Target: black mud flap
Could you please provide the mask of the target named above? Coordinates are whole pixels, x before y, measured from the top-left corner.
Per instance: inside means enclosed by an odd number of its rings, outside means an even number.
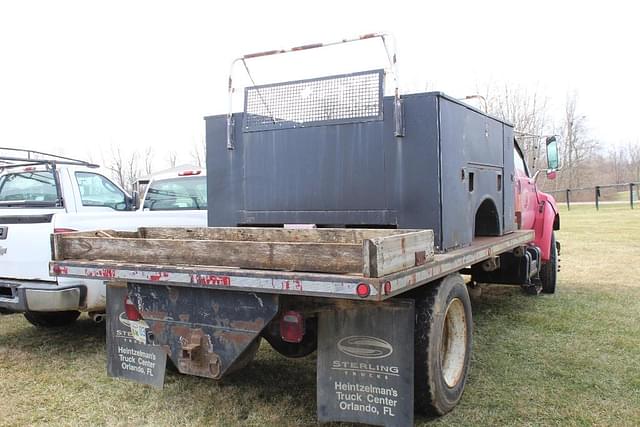
[[[157,388],[163,388],[166,362],[166,351],[160,346],[146,344],[133,334],[139,330],[127,317],[124,308],[124,300],[128,293],[126,283],[113,283],[107,284],[107,371],[109,376],[128,379],[136,382],[150,385]]]
[[[216,379],[220,379],[227,373],[231,372],[250,360],[256,350],[260,333],[277,313],[279,308],[277,295],[209,289],[128,283],[128,295],[132,303],[137,307],[148,327],[146,335],[148,344],[166,349],[168,355],[173,363],[181,373]]]
[[[360,303],[355,308],[321,313],[319,319],[319,335],[317,369],[317,389],[318,421],[323,422],[341,421],[390,426],[413,426],[414,400],[414,300],[394,299],[382,303]]]

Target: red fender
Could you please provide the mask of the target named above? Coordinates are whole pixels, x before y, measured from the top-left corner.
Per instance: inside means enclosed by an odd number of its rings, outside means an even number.
[[[554,223],[558,212],[555,199],[550,195],[540,192],[538,195],[538,199],[540,204],[536,214],[534,229],[535,233],[535,238],[534,242],[536,246],[540,248],[542,260],[544,262],[549,261],[551,250],[551,238],[554,228]]]

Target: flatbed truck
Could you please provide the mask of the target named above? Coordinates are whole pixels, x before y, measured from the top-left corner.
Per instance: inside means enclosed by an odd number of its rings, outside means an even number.
[[[167,363],[182,373],[219,380],[251,362],[263,338],[285,357],[303,357],[317,350],[317,413],[319,422],[345,421],[382,425],[412,425],[415,410],[441,415],[451,411],[462,397],[470,364],[473,324],[468,288],[484,283],[517,284],[530,293],[555,293],[559,246],[552,232],[560,227],[554,198],[538,191],[515,141],[512,125],[438,92],[421,94],[383,96],[384,71],[373,71],[245,88],[245,112],[207,117],[208,228],[141,228],[134,232],[107,230],[53,235],[50,274],[60,277],[100,278],[107,282],[108,374],[162,387]],[[546,137],[548,172],[557,170],[557,139]],[[242,56],[243,63],[253,58],[321,47],[317,44]],[[394,70],[395,60],[387,35],[369,34],[356,40],[381,38]]]

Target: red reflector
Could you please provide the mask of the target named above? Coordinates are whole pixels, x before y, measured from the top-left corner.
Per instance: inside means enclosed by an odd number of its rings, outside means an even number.
[[[62,267],[58,265],[54,265],[52,268],[52,272],[54,275],[58,275],[67,274],[68,272],[68,271],[67,267]]]
[[[135,306],[131,300],[128,296],[125,296],[124,301],[124,307],[127,318],[132,321],[138,321],[142,319],[142,317],[136,306]]]
[[[26,172],[35,171],[36,169],[36,167],[26,167],[22,170]]]
[[[178,176],[188,176],[199,175],[201,172],[201,170],[186,170],[184,171],[180,172],[179,171]]]
[[[356,292],[359,297],[365,298],[369,296],[370,294],[370,287],[368,284],[364,283],[359,283],[356,288]]]
[[[78,231],[79,230],[68,228],[54,228],[54,233],[66,233]]]
[[[385,295],[389,295],[390,294],[392,290],[392,286],[390,281],[386,281],[384,284],[384,293]]]
[[[300,343],[304,337],[305,331],[305,323],[303,315],[301,313],[294,311],[289,311],[284,313],[280,321],[280,334],[283,341],[293,343]]]

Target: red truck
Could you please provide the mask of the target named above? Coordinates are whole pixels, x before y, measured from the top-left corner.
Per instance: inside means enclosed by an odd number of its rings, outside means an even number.
[[[553,234],[561,224],[554,199],[538,190],[514,138],[513,126],[439,92],[400,95],[396,85],[392,96],[384,96],[384,70],[365,72],[245,88],[245,111],[207,118],[208,228],[144,228],[134,232],[102,231],[54,235],[50,273],[57,276],[103,278],[107,284],[108,374],[162,387],[167,362],[183,373],[218,380],[251,362],[263,338],[285,357],[303,357],[317,350],[317,411],[319,422],[342,421],[386,425],[412,425],[415,410],[441,415],[453,409],[462,397],[470,361],[473,325],[468,287],[486,283],[517,284],[530,293],[555,292],[559,246]],[[550,179],[558,168],[557,138],[545,138]],[[236,60],[245,64],[253,58],[321,47],[317,44],[247,55]],[[387,34],[369,34],[355,40],[382,39],[393,72],[396,56]],[[230,95],[235,91],[230,77]]]

